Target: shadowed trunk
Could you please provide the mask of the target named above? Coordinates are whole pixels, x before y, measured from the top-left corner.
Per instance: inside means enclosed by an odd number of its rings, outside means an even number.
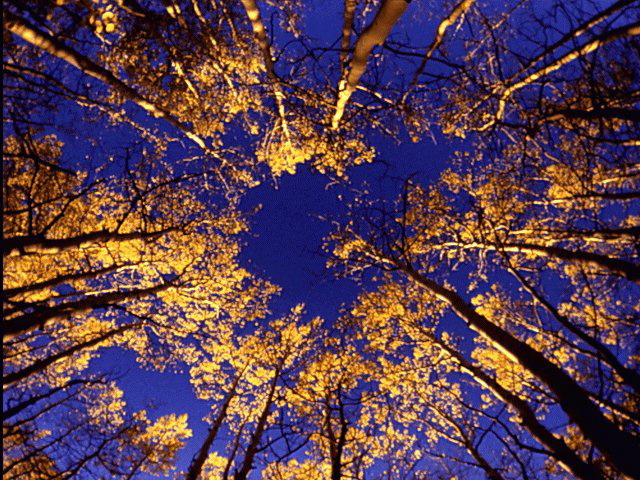
[[[568,374],[530,346],[514,337],[479,314],[456,293],[423,276],[410,265],[387,259],[404,272],[413,281],[431,292],[450,306],[467,325],[488,340],[512,360],[531,372],[548,387],[557,399],[559,404],[569,417],[580,429],[586,438],[594,444],[613,465],[631,477],[640,477],[640,464],[636,461],[640,456],[640,446],[637,439],[633,435],[621,430],[603,415],[596,405],[590,400],[587,392],[572,379]]]
[[[75,353],[87,348],[94,346],[114,336],[141,325],[139,324],[131,324],[122,326],[116,329],[102,334],[93,339],[81,343],[43,359],[37,361],[29,366],[10,374],[5,375],[2,380],[3,384],[3,389],[34,374],[42,371],[57,361],[69,357]]]
[[[6,341],[14,337],[28,332],[38,328],[42,328],[49,322],[57,318],[62,318],[82,313],[86,313],[92,310],[100,308],[108,308],[120,302],[134,300],[166,290],[174,286],[170,281],[162,284],[147,288],[126,292],[112,292],[97,296],[89,297],[78,301],[63,303],[53,306],[46,306],[38,308],[32,313],[26,313],[9,320],[4,320],[3,325],[3,340]]]
[[[584,480],[595,479],[605,479],[597,468],[584,462],[562,439],[555,436],[543,425],[538,420],[535,413],[527,403],[519,397],[500,385],[497,380],[467,360],[455,349],[433,336],[429,336],[430,340],[454,359],[460,365],[461,369],[467,373],[479,383],[487,388],[498,398],[516,410],[523,425],[550,453],[566,471]]]
[[[246,480],[253,467],[253,463],[255,456],[258,452],[259,445],[266,426],[267,420],[271,412],[278,380],[280,377],[280,371],[282,367],[282,362],[274,371],[274,376],[271,382],[265,405],[259,418],[255,429],[252,435],[248,447],[247,445],[246,453],[241,466],[234,476],[234,480]]]
[[[244,368],[236,378],[231,389],[227,395],[223,404],[213,424],[210,428],[206,438],[198,452],[194,457],[184,480],[197,480],[201,473],[202,469],[207,457],[208,457],[211,446],[215,440],[224,420],[231,401],[236,394],[236,388],[244,372]]]

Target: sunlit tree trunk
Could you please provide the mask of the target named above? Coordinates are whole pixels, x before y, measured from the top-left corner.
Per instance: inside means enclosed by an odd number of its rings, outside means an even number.
[[[177,230],[177,226],[156,231],[122,233],[105,230],[83,234],[73,237],[54,239],[45,238],[44,235],[35,235],[11,237],[3,239],[3,256],[13,256],[27,254],[55,254],[73,248],[83,248],[97,243],[114,242],[121,242],[133,240],[150,240],[161,236],[166,233]]]
[[[485,243],[454,243],[450,242],[444,245],[455,246],[467,249],[475,249],[498,250],[506,252],[531,253],[543,257],[553,258],[561,260],[598,268],[603,269],[636,283],[640,284],[640,266],[628,261],[595,253],[569,250],[564,248],[559,247],[539,245],[527,243],[507,243],[496,245]]]
[[[338,88],[338,96],[331,124],[333,129],[337,129],[344,114],[345,108],[361,77],[365,71],[370,53],[376,45],[382,45],[394,26],[403,14],[408,5],[408,0],[383,0],[381,5],[372,23],[365,29],[356,42],[349,68],[345,71],[346,75],[341,79]]]
[[[548,65],[539,69],[528,75],[523,79],[514,83],[505,89],[499,98],[498,108],[495,115],[495,119],[478,128],[479,131],[484,131],[494,124],[496,120],[500,121],[503,117],[506,104],[511,95],[520,89],[530,84],[559,69],[565,65],[596,50],[605,44],[623,37],[640,35],[640,23],[636,22],[606,32],[580,47],[574,49]]]
[[[112,73],[78,52],[65,45],[57,39],[44,32],[40,31],[34,26],[5,8],[3,21],[6,29],[37,47],[42,49],[51,55],[72,65],[84,73],[101,81],[141,107],[155,117],[161,118],[181,131],[203,149],[207,148],[205,142],[187,126],[182,123],[168,111],[156,105],[120,80]]]
[[[341,76],[342,79],[347,63],[349,50],[354,23],[355,12],[357,5],[357,0],[345,0],[344,4],[343,23],[341,35],[341,49],[340,54]]]
[[[34,313],[25,313],[9,320],[3,320],[3,340],[7,341],[14,337],[42,327],[58,318],[63,318],[89,312],[94,309],[111,307],[119,302],[135,300],[164,291],[174,286],[172,282],[165,283],[151,287],[125,292],[113,292],[86,298],[72,302],[63,303],[53,306],[35,307]]]
[[[281,124],[285,138],[288,143],[290,149],[292,149],[290,128],[289,130],[284,103],[285,98],[282,86],[275,73],[271,49],[268,42],[266,30],[260,14],[260,11],[255,0],[241,0],[252,26],[253,31],[261,51],[267,75],[271,83],[271,87],[276,103],[277,111]]]
[[[446,18],[441,21],[438,27],[434,38],[414,75],[412,81],[403,95],[402,100],[403,103],[417,83],[420,75],[424,70],[428,61],[432,56],[436,50],[436,49],[440,47],[444,40],[446,31],[452,26],[456,24],[474,4],[476,0],[460,0]]]

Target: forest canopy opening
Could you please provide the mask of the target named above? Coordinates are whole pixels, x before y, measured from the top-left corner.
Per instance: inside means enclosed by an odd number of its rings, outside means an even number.
[[[640,478],[640,52],[640,4],[631,0],[514,1],[352,0],[325,2],[237,0],[3,0],[3,479],[114,478],[249,479],[623,479]]]

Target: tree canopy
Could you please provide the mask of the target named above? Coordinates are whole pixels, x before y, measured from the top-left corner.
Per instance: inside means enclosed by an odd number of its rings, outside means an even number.
[[[520,2],[369,0],[322,3],[244,0],[3,0],[3,478],[14,479],[103,478],[264,479],[623,479],[640,478],[640,8],[632,0]],[[315,245],[329,274],[337,277],[329,316],[319,317],[303,295],[289,304],[286,290],[247,258],[246,247],[262,236],[250,198],[262,188],[264,202],[276,197],[280,183],[310,173],[339,198],[340,206],[315,205],[312,213],[298,196],[288,211],[321,218]],[[182,379],[191,386],[158,408],[129,401],[131,387],[156,395],[150,386],[132,386],[143,370]],[[281,241],[292,243],[294,217],[283,211]],[[422,157],[412,175],[405,168],[400,146]],[[186,396],[206,408],[201,420],[187,407]],[[429,158],[439,144],[446,151],[437,168]],[[291,257],[278,260],[294,276]]]

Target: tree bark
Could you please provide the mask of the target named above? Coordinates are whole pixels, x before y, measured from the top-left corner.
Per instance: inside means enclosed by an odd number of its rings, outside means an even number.
[[[112,241],[145,240],[152,238],[156,238],[166,233],[177,230],[177,227],[170,227],[154,232],[138,232],[122,233],[103,230],[60,239],[50,239],[46,238],[42,235],[33,235],[19,236],[3,239],[3,256],[14,256],[22,254],[39,253],[55,254],[73,248],[79,248],[97,243],[102,243]]]
[[[343,116],[346,105],[357,86],[360,78],[365,71],[369,56],[374,46],[383,44],[392,29],[407,8],[409,2],[405,0],[383,0],[381,5],[373,21],[360,36],[355,44],[353,56],[346,77],[341,80],[338,89],[338,96],[331,125],[333,129],[337,129]]]
[[[514,337],[479,314],[454,291],[446,288],[420,274],[410,265],[391,261],[413,281],[431,292],[450,306],[467,325],[488,340],[512,360],[528,370],[546,385],[556,397],[560,406],[568,416],[570,420],[578,426],[585,437],[614,465],[622,472],[632,477],[640,478],[640,465],[637,461],[640,456],[640,446],[637,438],[627,432],[621,430],[604,416],[600,410],[591,402],[586,391],[573,380],[568,374],[530,346]]]
[[[201,447],[193,459],[184,480],[197,480],[201,473],[204,464],[208,456],[211,446],[215,440],[224,420],[231,401],[236,394],[236,389],[244,371],[244,368],[237,376],[222,406]]]
[[[467,360],[456,350],[447,344],[433,336],[429,336],[430,340],[454,359],[460,365],[461,369],[467,373],[479,383],[487,388],[498,398],[514,409],[518,413],[523,425],[541,445],[548,449],[550,453],[560,464],[564,469],[582,480],[605,479],[596,467],[586,463],[560,438],[555,436],[543,425],[538,420],[535,413],[527,403],[519,397],[500,385],[494,378]]]
[[[189,138],[202,148],[207,149],[205,142],[187,126],[182,123],[167,110],[158,106],[127,85],[113,74],[90,59],[70,48],[57,39],[44,32],[40,31],[34,26],[5,8],[3,22],[6,29],[24,40],[45,51],[51,55],[64,61],[75,67],[85,74],[100,80],[128,99],[132,101],[157,118],[161,118],[184,133]]]
[[[498,109],[495,115],[495,119],[489,122],[478,129],[480,131],[484,131],[494,124],[496,120],[502,120],[503,118],[507,100],[516,91],[534,82],[578,58],[586,55],[596,50],[605,44],[623,37],[640,35],[640,22],[636,22],[606,32],[598,36],[591,41],[583,45],[572,50],[550,64],[535,71],[519,81],[506,88],[499,99]]]
[[[341,389],[339,385],[336,392],[337,399],[339,406],[339,412],[340,428],[337,441],[331,425],[331,412],[330,399],[327,399],[326,408],[326,424],[327,434],[329,441],[330,458],[331,466],[331,480],[341,480],[342,476],[342,456],[346,442],[346,437],[348,426],[348,422],[345,415],[344,409],[344,405],[341,398]]]
[[[357,0],[344,0],[344,8],[343,23],[341,35],[341,49],[340,53],[341,79],[344,75],[344,71],[347,65],[348,53],[351,41],[351,36],[353,29],[355,12],[357,4]]]
[[[276,369],[271,383],[265,405],[259,418],[255,430],[252,435],[241,466],[234,476],[234,480],[246,480],[253,467],[253,463],[255,456],[258,452],[259,445],[266,426],[267,420],[271,412],[271,407],[273,403],[278,380],[280,376],[281,363]]]
[[[290,149],[292,149],[290,129],[289,131],[284,104],[284,95],[280,82],[275,73],[271,50],[267,39],[266,30],[263,22],[261,18],[260,12],[255,0],[241,0],[252,26],[253,31],[261,51],[266,72],[268,77],[271,82],[271,86],[276,103],[277,112],[281,122],[286,141]]]
[[[456,24],[461,16],[463,16],[471,7],[475,2],[475,0],[460,0],[446,18],[442,20],[437,29],[436,34],[433,40],[414,75],[412,81],[403,95],[401,103],[405,101],[408,96],[417,83],[419,75],[423,72],[428,61],[432,56],[435,51],[442,43],[447,29]]]
[[[454,242],[452,243],[446,243],[445,246],[455,246],[463,248],[471,248],[491,250],[498,250],[506,252],[529,253],[590,266],[594,266],[608,271],[640,285],[640,266],[628,261],[607,256],[595,253],[569,250],[559,247],[538,245],[523,243],[505,243],[498,246],[493,244],[476,242],[467,244]]]
[[[48,306],[38,309],[33,313],[26,313],[10,320],[4,320],[3,325],[3,340],[6,341],[18,335],[26,333],[39,327],[42,328],[49,322],[56,318],[69,316],[73,314],[77,314],[99,308],[107,308],[121,301],[134,300],[163,291],[174,286],[170,281],[162,284],[142,289],[126,292],[111,292],[98,296],[86,298],[73,302],[64,303],[50,307]]]
[[[82,350],[96,345],[116,335],[136,327],[141,324],[128,324],[102,334],[90,340],[81,343],[43,359],[39,360],[28,366],[18,371],[6,375],[2,377],[3,390],[15,383],[44,370],[56,361],[66,358]]]
[[[618,359],[608,348],[599,341],[586,333],[581,329],[570,321],[570,319],[563,315],[548,301],[514,268],[509,264],[508,268],[519,281],[525,290],[529,292],[534,299],[539,303],[564,327],[583,341],[597,352],[596,355],[608,365],[622,378],[623,382],[632,387],[636,392],[640,393],[640,376],[636,371],[625,366]]]

